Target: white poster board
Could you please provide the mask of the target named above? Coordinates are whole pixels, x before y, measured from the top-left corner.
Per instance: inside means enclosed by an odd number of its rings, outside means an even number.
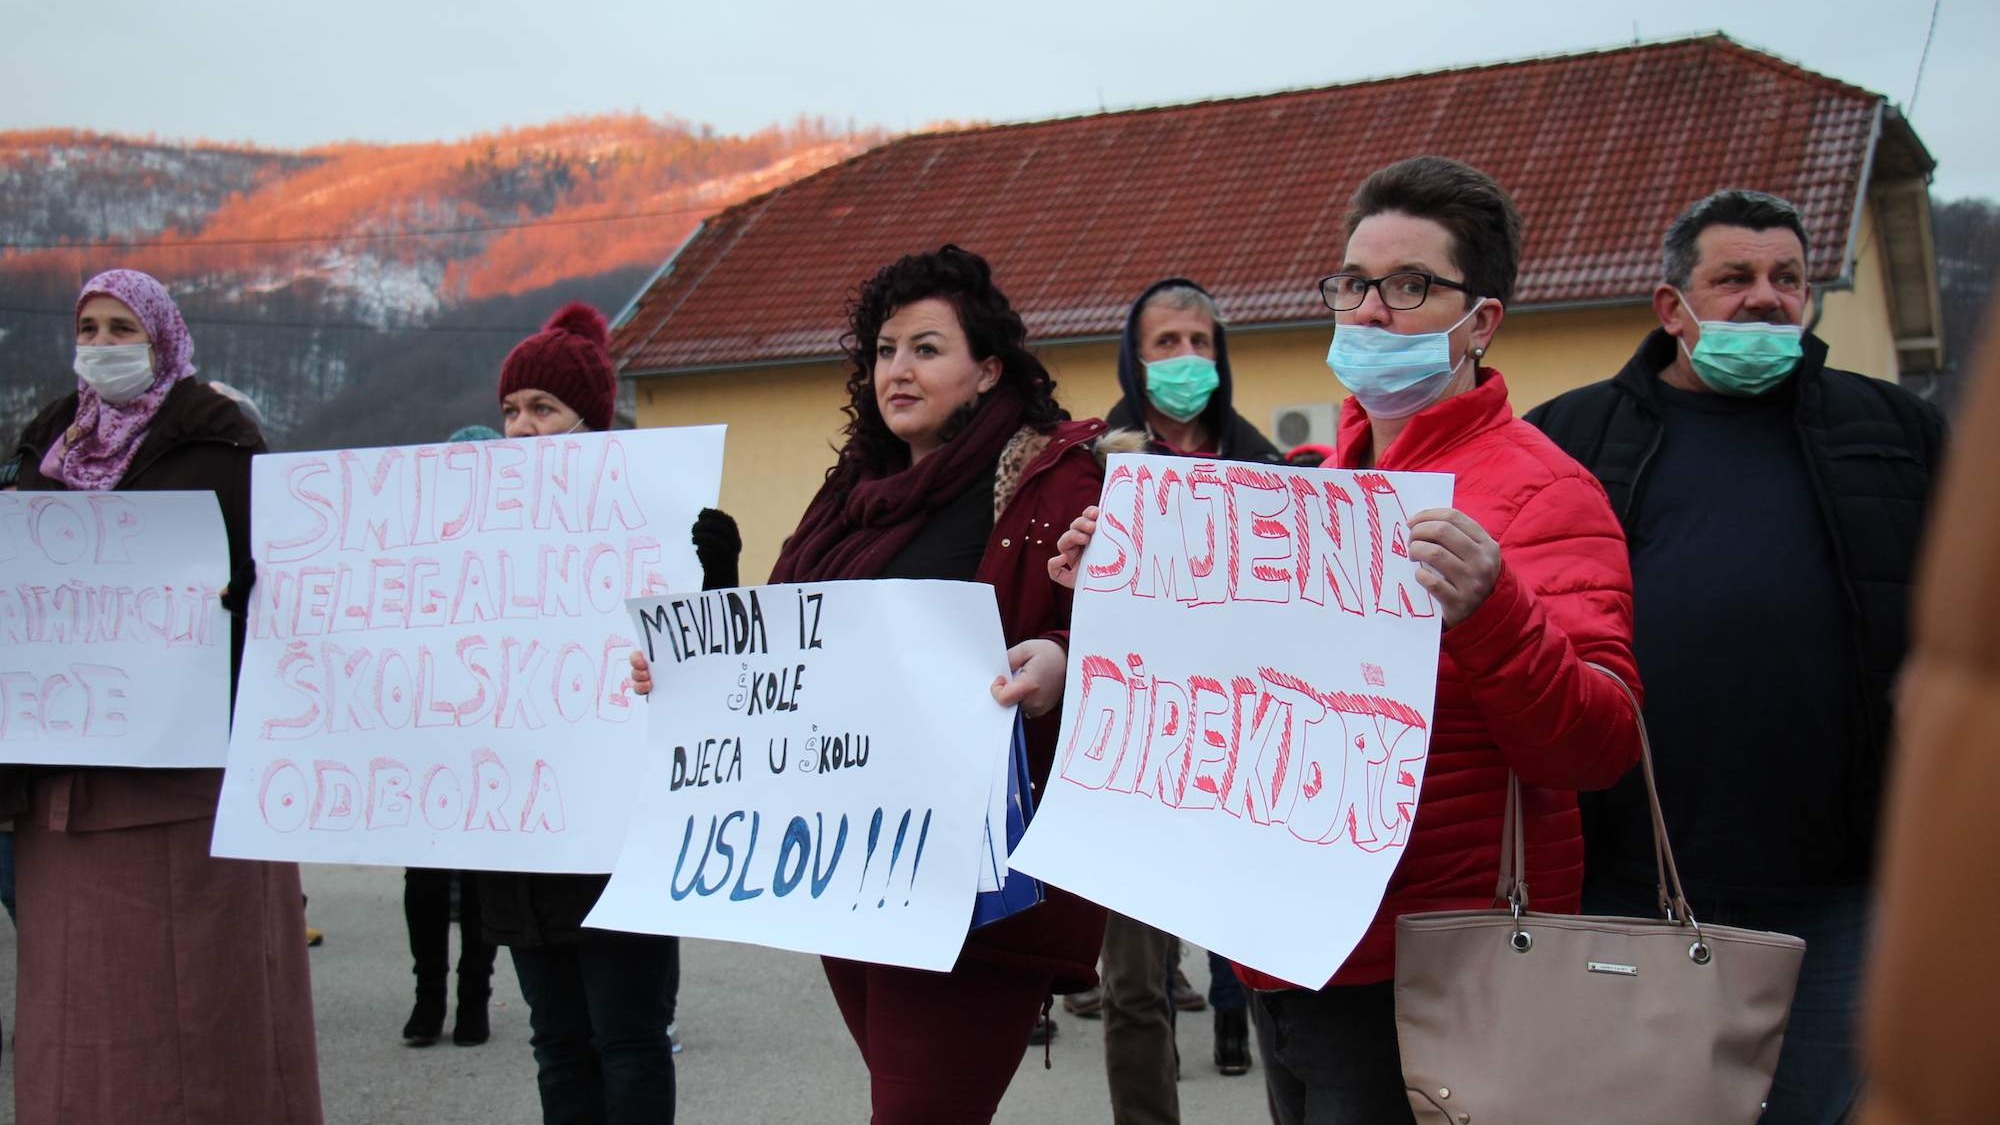
[[[984,856],[991,791],[1004,784],[1014,713],[992,701],[990,687],[1007,669],[1003,634],[991,586],[957,582],[877,580],[764,587],[634,603],[635,618],[657,678],[648,721],[651,767],[613,878],[586,923],[595,927],[718,939],[942,971],[952,967],[965,937]]]
[[[624,601],[631,596],[698,590],[702,580],[689,535],[696,514],[718,496],[724,432],[720,426],[257,457],[253,472],[253,539],[259,574],[213,851],[217,856],[474,869],[604,873],[615,859],[642,759],[627,659],[635,643]]]
[[[1010,862],[1014,868],[1273,975],[1307,986],[1326,982],[1365,933],[1408,838],[1428,752],[1442,618],[1408,558],[1408,514],[1451,503],[1450,476],[1321,470],[1129,455],[1111,458],[1097,533],[1081,562],[1061,738],[1044,803]]]
[[[0,763],[158,767],[217,767],[226,758],[229,727],[230,621],[218,597],[230,578],[229,542],[213,492],[0,492]]]

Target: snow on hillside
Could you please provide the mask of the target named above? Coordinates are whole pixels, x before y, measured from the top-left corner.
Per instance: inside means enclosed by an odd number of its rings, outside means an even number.
[[[70,306],[80,280],[113,265],[146,270],[166,281],[189,319],[203,376],[236,384],[260,400],[275,440],[307,441],[332,404],[382,371],[410,363],[428,397],[488,380],[499,356],[567,294],[587,294],[614,312],[635,282],[657,267],[707,214],[856,154],[885,138],[803,119],[745,136],[724,136],[684,122],[617,115],[549,123],[451,142],[395,145],[345,144],[298,152],[203,143],[170,144],[67,130],[0,133],[0,373],[0,441],[5,441],[36,407],[69,385]]]

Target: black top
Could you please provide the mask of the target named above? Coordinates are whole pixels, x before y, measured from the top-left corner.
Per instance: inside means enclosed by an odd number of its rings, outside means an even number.
[[[1793,419],[1793,387],[1750,400],[1662,387],[1657,389],[1666,430],[1629,520],[1635,603],[1635,654],[1646,691],[1646,709],[1668,828],[1685,881],[1706,888],[1772,888],[1859,882],[1842,789],[1864,748],[1863,727],[1849,713],[1860,689],[1850,650],[1852,620]],[[1590,858],[1594,871],[1652,884],[1654,865],[1643,784],[1630,775],[1602,800],[1609,815]]]
[[[886,578],[974,581],[994,526],[993,506],[996,472],[989,471],[956,498],[932,515],[909,543],[890,561],[880,576]]]
[[[1813,503],[1809,508],[1831,548],[1833,575],[1854,623],[1838,644],[1858,691],[1851,710],[1863,759],[1844,779],[1842,816],[1852,832],[1841,844],[1851,858],[1840,866],[1860,873],[1870,867],[1893,716],[1893,688],[1906,650],[1911,587],[1932,486],[1944,456],[1943,419],[1933,407],[1892,383],[1826,366],[1827,345],[1808,332],[1801,364],[1777,402],[1787,402],[1794,447],[1802,450]],[[1637,534],[1637,516],[1649,498],[1667,445],[1665,387],[1658,374],[1679,354],[1674,338],[1655,328],[1616,377],[1563,394],[1525,416],[1600,479],[1629,536]],[[1708,687],[1724,710],[1742,710],[1758,697],[1764,675],[1746,683]],[[1649,706],[1667,702],[1643,660]],[[1737,816],[1759,816],[1762,794],[1735,807]],[[1587,820],[1588,846],[1594,851],[1600,838]],[[1795,651],[1806,646],[1803,631],[1789,638]],[[1703,599],[1682,607],[1692,614],[1708,604]],[[1695,843],[1676,837],[1676,850]]]

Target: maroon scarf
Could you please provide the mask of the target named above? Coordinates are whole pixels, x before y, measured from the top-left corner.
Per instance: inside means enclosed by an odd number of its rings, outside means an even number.
[[[872,578],[879,575],[933,515],[994,469],[1008,442],[1020,428],[1024,409],[1018,396],[1005,392],[990,397],[964,431],[915,465],[881,475],[865,475],[842,496],[837,479],[824,484],[785,544],[771,574],[772,583]]]

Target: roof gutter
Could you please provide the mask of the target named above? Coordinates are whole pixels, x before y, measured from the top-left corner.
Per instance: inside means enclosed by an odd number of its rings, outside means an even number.
[[[1828,288],[1847,289],[1853,286],[1855,268],[1858,261],[1860,241],[1867,210],[1868,194],[1872,186],[1877,153],[1881,140],[1887,103],[1885,98],[1878,98],[1873,117],[1845,247],[1842,254],[1840,274]]]
[[[1650,302],[1650,295],[1542,303],[1509,306],[1509,313],[1526,314],[1644,306]],[[1317,328],[1332,329],[1337,323],[1333,316],[1262,322],[1229,322],[1226,326],[1230,335],[1243,335]],[[1032,347],[1063,346],[1121,341],[1119,333],[1033,339],[1030,343]]]

